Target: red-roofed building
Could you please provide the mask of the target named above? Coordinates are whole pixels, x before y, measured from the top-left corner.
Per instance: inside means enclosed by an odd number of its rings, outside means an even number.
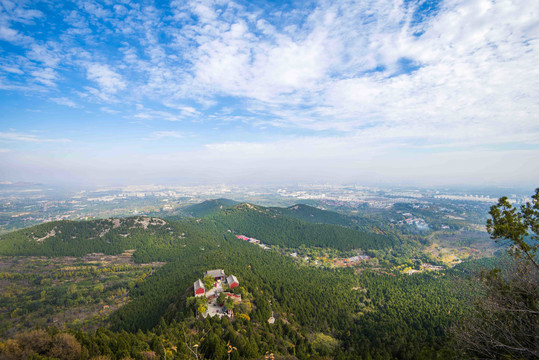
[[[194,284],[194,291],[195,297],[199,296],[203,296],[205,293],[205,287],[203,283],[199,278]]]
[[[237,279],[234,275],[230,275],[227,279],[227,283],[228,283],[230,289],[234,288],[235,287],[239,286],[239,283]]]

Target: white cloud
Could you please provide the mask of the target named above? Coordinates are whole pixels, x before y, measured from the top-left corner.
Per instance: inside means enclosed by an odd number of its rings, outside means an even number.
[[[185,91],[206,98],[208,94],[229,95],[251,100],[250,107],[254,116],[245,116],[244,120],[264,125],[315,130],[362,131],[366,128],[376,136],[391,139],[396,133],[404,141],[431,145],[436,142],[457,144],[462,141],[496,144],[525,140],[527,144],[535,144],[534,137],[539,137],[536,115],[539,108],[539,76],[535,68],[539,61],[539,25],[530,14],[539,12],[537,3],[528,11],[524,1],[497,3],[481,0],[459,1],[442,2],[439,13],[420,24],[412,23],[414,9],[394,1],[321,3],[308,17],[305,25],[291,34],[267,24],[251,14],[237,10],[232,22],[225,16],[214,16],[205,9],[202,24],[198,23],[190,27],[199,46],[189,48],[194,75]],[[405,62],[417,66],[415,71],[407,74]],[[256,25],[265,35],[257,34],[253,29]],[[533,134],[522,138],[521,133]],[[383,70],[372,72],[376,67]],[[421,36],[414,35],[420,30]]]
[[[49,45],[32,44],[29,51],[26,56],[27,58],[41,63],[45,66],[51,68],[55,68],[60,63],[61,59],[59,55],[60,51]]]
[[[156,119],[160,120],[175,121],[180,121],[184,118],[183,114],[173,114],[169,112],[165,111],[161,111],[144,109],[139,109],[143,111],[136,114],[132,116],[137,119],[148,120]]]
[[[41,84],[42,84],[49,87],[55,87],[58,76],[57,72],[54,69],[50,68],[43,68],[31,72],[31,74],[34,78],[34,80]]]
[[[92,81],[96,82],[100,88],[100,91],[106,96],[114,95],[120,90],[126,89],[127,83],[123,80],[122,76],[113,70],[106,64],[90,63],[86,65],[87,73],[87,78]]]
[[[9,66],[3,65],[1,66],[0,67],[1,69],[9,73],[21,75],[25,74],[24,73],[18,66]]]
[[[64,105],[73,108],[77,108],[78,106],[74,101],[66,97],[60,97],[56,98],[50,98],[50,100],[60,105]]]
[[[19,1],[15,2],[7,0],[3,0],[0,4],[0,40],[8,41],[16,45],[25,45],[33,43],[33,39],[31,36],[27,36],[12,27],[13,25],[18,23],[27,24],[33,24],[35,18],[43,17],[43,15],[40,11],[32,9],[26,9],[26,1]]]
[[[86,12],[97,18],[104,19],[109,19],[112,15],[111,11],[108,10],[99,4],[93,1],[84,0],[86,1],[80,1],[80,6],[84,8]]]
[[[22,38],[18,31],[5,26],[0,26],[0,39],[6,41],[11,42],[15,42]]]
[[[26,9],[28,2],[23,0],[17,1],[3,0],[0,5],[1,9],[5,11],[6,17],[11,21],[18,22],[26,24],[32,24],[34,19],[35,18],[39,18],[43,16],[43,13],[37,10],[33,9]]]

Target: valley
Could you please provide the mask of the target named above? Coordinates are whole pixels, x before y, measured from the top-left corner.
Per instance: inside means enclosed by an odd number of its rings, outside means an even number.
[[[164,263],[135,264],[132,258],[133,250],[117,255],[106,255],[97,253],[87,254],[81,258],[71,257],[0,257],[0,286],[2,290],[0,297],[0,336],[8,336],[26,330],[30,330],[36,327],[56,326],[60,328],[68,328],[90,330],[104,325],[109,314],[126,303],[128,299],[128,292],[158,269]]]

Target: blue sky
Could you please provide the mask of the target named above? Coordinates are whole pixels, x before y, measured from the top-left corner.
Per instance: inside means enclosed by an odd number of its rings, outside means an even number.
[[[428,1],[203,1],[0,1],[0,181],[32,181],[77,184],[319,182],[508,185],[539,185],[539,2],[471,0]]]

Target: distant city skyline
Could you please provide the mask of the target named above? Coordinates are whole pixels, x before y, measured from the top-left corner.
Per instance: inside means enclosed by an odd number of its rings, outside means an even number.
[[[241,184],[312,183],[403,184],[442,186],[453,185],[539,187],[539,71],[539,3],[523,1],[498,2],[485,0],[414,1],[195,1],[87,1],[57,2],[0,0],[0,181],[35,181],[47,184]]]

